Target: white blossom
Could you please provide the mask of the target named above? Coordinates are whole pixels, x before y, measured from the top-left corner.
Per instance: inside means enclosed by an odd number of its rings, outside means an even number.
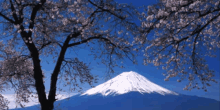
[[[189,85],[184,89],[189,90],[196,86],[194,83],[197,79],[202,81],[203,83],[210,82],[214,82],[213,77],[214,72],[210,70],[206,63],[205,59],[207,56],[212,57],[216,56],[213,50],[220,49],[219,38],[220,26],[220,13],[215,11],[219,9],[219,0],[194,0],[190,1],[184,0],[162,0],[158,5],[148,6],[147,10],[148,16],[141,16],[147,19],[142,20],[142,24],[143,30],[141,30],[142,34],[147,38],[147,46],[145,49],[145,55],[147,63],[152,63],[156,66],[158,66],[167,71],[167,76],[164,80],[169,80],[169,78],[176,76],[179,74],[180,78],[186,78],[188,71],[194,73],[188,77]],[[206,74],[201,74],[198,72],[203,72]],[[203,49],[204,53],[199,51]],[[193,74],[198,74],[198,76],[194,76]],[[204,79],[200,80],[202,76]],[[187,66],[189,68],[183,68]],[[154,35],[151,34],[154,33]]]

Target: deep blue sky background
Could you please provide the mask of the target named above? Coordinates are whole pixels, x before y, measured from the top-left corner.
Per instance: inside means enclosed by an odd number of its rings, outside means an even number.
[[[133,64],[130,60],[126,59],[124,63],[125,65],[125,69],[115,69],[115,74],[111,76],[113,77],[125,71],[134,71],[144,76],[150,80],[151,81],[163,87],[181,94],[192,95],[220,100],[220,95],[219,97],[220,89],[219,76],[220,68],[219,70],[220,64],[220,54],[219,56],[220,51],[219,50],[215,53],[217,54],[217,58],[211,58],[207,57],[207,61],[210,68],[214,70],[216,75],[215,78],[218,82],[217,84],[215,83],[210,83],[213,85],[210,87],[208,87],[208,92],[205,92],[202,90],[193,89],[192,91],[187,91],[183,90],[183,89],[188,82],[187,80],[183,81],[180,83],[176,82],[177,78],[173,78],[168,81],[164,81],[165,77],[161,74],[166,71],[159,69],[158,70],[155,66],[151,65],[146,66],[142,65],[143,59],[142,55],[138,57],[138,65],[133,65]],[[78,58],[86,63],[92,62],[91,63],[90,67],[93,68],[91,72],[91,73],[99,76],[99,80],[97,84],[94,85],[97,85],[105,82],[105,78],[106,66],[102,65],[97,65],[95,60],[94,60],[93,56],[89,56],[89,51],[85,48],[86,49],[81,49],[72,53],[71,55],[78,57]],[[131,3],[135,6],[151,5],[157,2],[157,0],[115,0],[119,3]],[[53,69],[53,64],[47,65],[46,63],[42,63],[45,65],[42,65],[43,69],[48,73],[51,73]],[[81,85],[84,89],[85,90],[89,89],[91,87],[86,84],[82,85]],[[49,84],[48,82],[47,84],[47,88],[49,88]],[[47,80],[49,83],[49,78],[48,76]]]
[[[216,75],[215,79],[218,81],[218,84],[212,83],[211,82],[212,86],[208,88],[208,92],[204,92],[203,90],[197,90],[195,89],[191,91],[184,91],[183,89],[188,82],[187,81],[183,81],[179,83],[175,80],[178,78],[173,78],[169,81],[164,82],[164,78],[166,78],[161,74],[165,71],[159,69],[159,70],[155,67],[151,65],[146,66],[142,65],[142,56],[137,57],[139,64],[134,66],[130,60],[125,60],[124,65],[125,63],[125,69],[117,69],[115,70],[116,74],[113,75],[113,77],[119,74],[116,73],[121,73],[125,71],[134,71],[144,76],[151,81],[163,87],[181,94],[192,95],[220,100],[220,95],[219,97],[220,89],[219,76],[220,68],[219,70],[220,64],[220,57],[219,53],[220,51],[218,49],[217,54],[217,58],[206,58],[208,59],[208,63],[210,68],[216,71],[215,73]],[[99,75],[99,79],[97,84],[94,85],[97,85],[102,83],[106,81],[104,79],[106,70],[106,66],[102,65],[97,65],[95,60],[94,60],[93,56],[89,56],[89,51],[85,48],[86,49],[81,49],[71,53],[70,55],[78,58],[86,63],[91,63],[90,67],[93,68],[91,72],[92,74]],[[43,70],[46,74],[46,86],[47,92],[49,89],[50,81],[49,76],[50,78],[50,74],[53,70],[55,65],[52,60],[53,59],[48,58],[46,59],[42,59],[42,68]],[[119,3],[131,3],[135,6],[152,5],[150,4],[156,3],[156,0],[115,0]],[[84,89],[85,90],[89,89],[91,87],[89,85],[85,84],[81,85]],[[46,62],[46,60],[50,62],[52,62],[48,64]],[[13,92],[7,92],[7,94],[11,94]],[[68,90],[67,87],[66,90]]]

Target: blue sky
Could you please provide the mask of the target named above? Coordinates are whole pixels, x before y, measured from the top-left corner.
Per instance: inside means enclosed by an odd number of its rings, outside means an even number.
[[[184,82],[179,83],[175,80],[178,78],[173,78],[169,81],[164,82],[164,78],[165,78],[162,74],[164,71],[155,67],[151,65],[146,66],[142,65],[142,56],[137,57],[139,64],[137,65],[133,65],[131,61],[127,60],[124,61],[125,67],[125,69],[115,69],[116,74],[113,75],[113,77],[119,74],[116,73],[121,73],[125,71],[134,71],[144,76],[150,80],[151,81],[163,87],[181,94],[192,95],[220,100],[219,97],[220,89],[219,76],[220,68],[219,70],[220,64],[220,58],[219,51],[220,53],[219,49],[217,52],[217,58],[206,58],[208,59],[208,63],[210,68],[216,71],[216,76],[215,78],[218,82],[218,84],[212,83],[211,82],[212,86],[208,88],[208,92],[204,92],[203,90],[197,90],[195,89],[191,91],[184,91],[183,89],[187,83],[187,81],[182,81]],[[92,62],[90,63],[92,63],[90,67],[93,68],[91,72],[92,74],[99,75],[99,79],[97,84],[94,85],[97,85],[102,83],[105,81],[104,78],[106,70],[106,67],[103,65],[96,65],[95,61],[93,57],[88,55],[89,51],[85,49],[81,49],[71,53],[71,55],[77,56],[78,58],[86,63]],[[42,59],[42,68],[43,70],[46,74],[46,83],[45,83],[47,91],[48,91],[50,83],[50,74],[53,70],[54,66],[55,66],[52,60],[52,59],[48,58],[46,59]],[[150,5],[151,4],[156,3],[156,0],[115,0],[119,3],[133,3],[134,6]],[[86,84],[82,85],[81,85],[84,89],[85,90],[89,89],[91,87]],[[48,65],[46,62],[46,60],[50,62]],[[13,92],[6,92],[10,94]],[[66,90],[68,90],[67,87]]]
[[[133,65],[131,61],[129,60],[125,60],[124,63],[125,68],[123,69],[115,69],[115,72],[117,72],[111,76],[113,77],[125,71],[134,71],[144,76],[150,80],[151,81],[159,85],[168,89],[176,92],[182,94],[190,95],[194,95],[202,97],[210,98],[214,99],[219,100],[219,83],[220,85],[219,81],[218,84],[214,83],[210,83],[213,85],[210,87],[208,87],[208,92],[205,92],[202,90],[193,89],[192,91],[187,91],[183,90],[183,89],[188,82],[187,80],[183,81],[180,83],[176,82],[177,78],[171,78],[170,81],[164,81],[164,77],[165,78],[162,74],[164,71],[160,69],[157,69],[155,66],[151,65],[146,66],[142,65],[142,57],[140,56],[137,58],[139,63],[138,65]],[[80,50],[75,52],[78,54],[71,54],[75,56],[79,56],[78,58],[81,60],[89,63],[89,62],[93,63],[91,65],[92,70],[91,73],[99,76],[99,79],[97,84],[94,85],[97,85],[105,82],[105,77],[106,67],[103,65],[96,65],[96,61],[92,58],[94,57],[87,55],[90,53],[86,50]],[[208,63],[211,68],[212,69],[216,71],[216,76],[215,78],[218,82],[219,80],[219,65],[220,59],[218,54],[218,57],[214,59],[215,58],[209,58]],[[46,65],[48,64],[44,63],[43,62],[42,68],[43,66],[43,70],[47,73],[51,73],[54,66],[53,64]],[[49,75],[46,79],[46,88],[49,88],[49,80],[50,82]],[[89,89],[91,87],[89,85],[85,84],[83,85],[81,85],[84,89],[85,90]],[[61,85],[60,85],[61,87],[63,86]]]
[[[220,64],[220,54],[219,56],[220,51],[219,50],[215,53],[217,53],[217,58],[211,58],[207,57],[207,61],[210,68],[214,70],[215,70],[216,77],[214,78],[218,81],[217,85],[216,83],[210,83],[213,85],[210,87],[208,87],[208,92],[205,92],[202,90],[193,89],[192,91],[187,91],[183,90],[183,89],[188,82],[187,80],[183,81],[180,83],[176,82],[177,78],[173,78],[168,81],[164,81],[165,77],[161,74],[166,71],[159,69],[158,70],[155,66],[151,65],[146,66],[142,65],[143,57],[141,56],[137,57],[138,63],[139,61],[138,65],[133,65],[132,62],[126,59],[124,62],[125,69],[115,69],[115,74],[111,76],[113,77],[125,71],[134,71],[144,76],[150,80],[151,81],[163,87],[181,94],[192,95],[220,100],[219,97],[220,90],[219,85],[220,85],[219,80],[219,76],[220,68],[219,70]],[[102,65],[97,65],[96,62],[93,57],[88,55],[89,51],[85,49],[81,49],[71,53],[71,55],[78,57],[78,58],[86,63],[91,63],[90,67],[93,68],[91,72],[91,73],[99,76],[99,78],[97,85],[102,83],[105,82],[104,77],[105,79],[106,66]],[[155,1],[145,0],[146,1],[140,0],[115,0],[119,3],[131,3],[135,6],[151,5],[152,4],[156,3],[156,0]],[[51,73],[54,67],[53,63],[48,64],[44,63],[42,63],[43,70],[47,73]],[[81,85],[84,89],[85,90],[89,89],[91,87],[86,84],[82,85]],[[46,83],[46,88],[50,88],[49,87],[49,75],[46,80],[48,83]],[[49,58],[48,61],[50,60]]]

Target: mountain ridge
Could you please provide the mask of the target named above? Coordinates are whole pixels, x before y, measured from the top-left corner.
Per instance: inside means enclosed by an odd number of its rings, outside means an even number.
[[[169,94],[178,95],[178,94],[160,86],[152,82],[143,76],[133,71],[129,71],[131,72],[124,72],[109,80],[104,83],[101,84],[95,87],[88,90],[81,95],[90,95],[99,94],[99,93],[105,96],[109,95],[124,94],[133,91],[137,91],[141,93],[141,94],[146,93],[154,93],[154,92],[162,95]]]
[[[108,81],[88,90],[82,94],[79,94],[63,100],[56,101],[54,104],[55,110],[70,110],[74,109],[79,110],[210,110],[219,110],[220,102],[213,99],[204,98],[195,96],[190,96],[176,93],[162,87],[152,82],[146,78],[135,72],[132,71],[128,72],[124,72],[111,79]],[[40,110],[40,105],[36,105],[30,107],[14,109],[12,110]]]
[[[81,96],[80,94],[74,96],[67,99],[58,101],[54,103],[55,109],[53,110],[107,110],[219,110],[219,101],[215,101],[214,99],[210,99],[194,96],[189,96],[180,94],[178,95],[166,94],[168,95],[161,95],[157,93],[145,94],[141,94],[136,91],[132,91],[134,92],[131,92],[115,96],[110,95],[106,96],[104,96],[100,94],[92,95],[87,95]],[[15,109],[13,110],[40,110],[40,105],[37,105],[25,108]]]

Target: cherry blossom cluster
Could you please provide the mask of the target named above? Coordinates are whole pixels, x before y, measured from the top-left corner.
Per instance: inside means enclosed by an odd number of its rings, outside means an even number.
[[[189,84],[183,89],[190,90],[196,88],[200,89],[199,82],[194,79],[198,78],[202,84],[202,89],[206,90],[206,86],[211,86],[208,82],[213,81],[215,82],[214,78],[214,71],[210,70],[206,62],[205,56],[215,57],[215,50],[220,48],[220,39],[219,41],[220,33],[220,2],[217,0],[161,0],[158,4],[146,7],[146,11],[147,10],[145,18],[142,22],[142,33],[149,36],[147,36],[147,41],[149,45],[145,49],[145,64],[149,63],[153,63],[155,66],[159,66],[166,71],[165,76],[166,76],[165,80],[169,80],[169,78],[178,76],[181,78],[177,80],[179,82],[184,79],[189,79]],[[153,36],[149,35],[153,32]]]

